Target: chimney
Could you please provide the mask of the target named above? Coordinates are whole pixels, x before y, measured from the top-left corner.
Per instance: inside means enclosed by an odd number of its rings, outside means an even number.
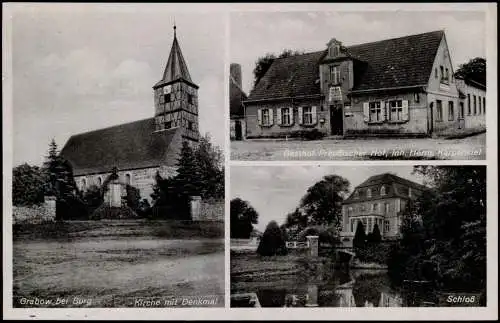
[[[241,89],[242,86],[242,78],[241,65],[236,63],[231,63],[230,66],[230,73],[233,78],[237,84]]]

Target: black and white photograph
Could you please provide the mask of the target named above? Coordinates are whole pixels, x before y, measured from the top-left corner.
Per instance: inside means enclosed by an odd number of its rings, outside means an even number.
[[[402,166],[235,166],[231,166],[230,247],[231,307],[482,307],[486,306],[486,166],[434,166],[424,165]]]
[[[30,4],[13,11],[11,18],[13,92],[12,247],[12,300],[13,308],[54,307],[133,307],[138,308],[187,307],[224,307],[225,288],[224,233],[224,83],[225,24],[222,14],[174,12],[164,5],[127,7],[92,4]]]
[[[486,156],[486,117],[489,105],[486,101],[486,32],[484,11],[343,11],[299,12],[232,12],[230,19],[230,55],[231,63],[230,86],[230,132],[231,160],[484,160]]]

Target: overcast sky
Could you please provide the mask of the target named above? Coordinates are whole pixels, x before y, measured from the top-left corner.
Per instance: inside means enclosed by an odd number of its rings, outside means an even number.
[[[423,184],[422,176],[412,174],[413,166],[362,166],[358,167],[340,166],[319,166],[232,166],[230,176],[231,187],[230,192],[231,199],[238,197],[249,202],[255,208],[259,215],[259,222],[256,227],[259,231],[263,232],[270,221],[275,220],[280,224],[284,223],[287,214],[295,209],[299,204],[302,197],[310,187],[327,175],[335,174],[346,178],[351,184],[350,191],[371,176],[389,172],[393,173],[399,176]]]
[[[199,107],[200,129],[202,133],[209,132],[218,146],[224,146],[224,76],[225,34],[226,26],[225,15],[216,13],[203,14],[174,12],[165,5],[136,6],[133,10],[110,10],[110,5],[89,5],[83,10],[76,10],[74,6],[42,5],[31,4],[27,8],[14,13],[12,23],[13,105],[14,165],[26,162],[37,164],[42,162],[51,138],[55,139],[61,150],[70,135],[154,116],[153,92],[152,86],[161,79],[173,40],[173,30],[174,16],[177,26],[177,37],[192,79],[199,87]]]
[[[253,70],[257,59],[267,53],[280,54],[283,49],[302,50],[308,52],[326,49],[326,43],[332,38],[336,38],[348,46],[363,43],[444,29],[448,43],[454,68],[474,57],[486,57],[485,38],[485,12],[473,11],[447,11],[439,12],[433,11],[407,12],[403,11],[355,12],[316,12],[279,12],[275,13],[251,12],[237,12],[232,14],[230,18],[230,52],[231,62],[242,64],[243,88],[248,94],[253,84]]]

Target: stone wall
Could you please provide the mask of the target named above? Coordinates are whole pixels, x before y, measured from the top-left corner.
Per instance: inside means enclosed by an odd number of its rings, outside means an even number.
[[[191,212],[192,220],[197,221],[224,221],[224,200],[203,200],[199,197],[192,197],[191,204]]]
[[[55,221],[56,213],[56,202],[55,197],[45,197],[45,201],[42,205],[26,206],[13,206],[13,223],[40,223],[50,221]]]

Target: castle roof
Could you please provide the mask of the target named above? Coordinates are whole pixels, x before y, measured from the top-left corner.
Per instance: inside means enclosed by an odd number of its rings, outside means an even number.
[[[398,184],[421,192],[427,190],[426,186],[417,183],[398,176],[390,173],[382,173],[384,174],[375,175],[370,177],[355,188],[353,192],[343,203],[346,204],[357,203],[375,199],[396,197],[409,198],[408,194],[405,194],[394,185]],[[377,187],[377,191],[372,192],[372,197],[368,197],[364,191],[368,188],[372,188]],[[380,189],[382,186],[386,186],[386,194],[382,196],[380,193]],[[356,191],[360,192],[358,198],[354,197]]]
[[[179,44],[176,35],[176,28],[174,25],[174,38],[168,59],[165,68],[162,79],[157,83],[155,84],[154,88],[166,84],[176,81],[180,80],[184,80],[190,84],[195,85],[191,79],[190,73],[189,73],[186,62],[183,55]]]
[[[158,132],[152,132],[155,128],[154,118],[146,119],[101,129],[78,134],[71,136],[61,151],[61,156],[71,163],[74,175],[78,176],[87,174],[109,172],[116,166],[119,170],[147,168],[161,166],[176,166],[181,139],[180,127]]]
[[[421,86],[427,85],[438,48],[444,35],[444,30],[425,33],[367,43],[346,47],[343,59],[352,59],[354,63],[354,86],[352,91],[368,91],[391,88]],[[276,98],[304,96],[322,94],[319,79],[319,67],[327,54],[327,50],[275,59],[265,74],[256,85],[249,96],[248,101]]]

